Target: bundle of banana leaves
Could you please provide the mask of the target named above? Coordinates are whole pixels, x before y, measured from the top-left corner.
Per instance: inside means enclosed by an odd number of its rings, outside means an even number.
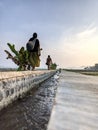
[[[13,53],[14,55],[11,54],[11,53],[6,50],[4,51],[6,52],[8,56],[7,57],[8,60],[9,58],[12,59],[12,60],[15,64],[19,66],[18,69],[19,70],[25,70],[29,67],[26,66],[30,65],[28,58],[29,54],[27,50],[26,51],[24,47],[20,47],[22,48],[18,51],[15,49],[15,45],[13,43],[12,45],[9,43],[7,43],[8,46]]]

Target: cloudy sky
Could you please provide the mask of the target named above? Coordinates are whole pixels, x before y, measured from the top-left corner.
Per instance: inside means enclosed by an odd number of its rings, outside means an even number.
[[[73,67],[88,66],[93,65],[98,62],[98,0],[0,0],[0,67],[16,67],[16,66],[11,60],[7,60],[6,57],[7,56],[4,51],[6,49],[10,51],[7,45],[8,42],[15,44],[16,49],[19,50],[23,45],[25,48],[27,40],[32,36],[33,32],[37,32],[38,33],[38,37],[40,41],[41,46],[43,49],[41,57],[41,66],[39,67],[46,67],[45,62],[48,54],[49,55],[50,55],[55,63],[57,63],[60,67],[64,68]]]

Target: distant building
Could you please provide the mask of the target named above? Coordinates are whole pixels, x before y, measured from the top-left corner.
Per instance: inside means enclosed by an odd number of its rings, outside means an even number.
[[[83,69],[88,70],[98,71],[98,63],[97,63],[93,66],[86,67]]]
[[[98,64],[95,64],[95,70],[98,70]]]

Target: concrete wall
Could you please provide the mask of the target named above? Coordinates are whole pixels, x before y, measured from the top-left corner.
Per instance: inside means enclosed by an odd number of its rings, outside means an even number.
[[[28,72],[0,72],[0,110],[5,107],[9,104],[15,100],[34,87],[38,84],[42,82],[50,77],[56,73],[56,71],[33,71],[35,72],[31,71],[33,72],[29,71],[30,72],[26,71]]]

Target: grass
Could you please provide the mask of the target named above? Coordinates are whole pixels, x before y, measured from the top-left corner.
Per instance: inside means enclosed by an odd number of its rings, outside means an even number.
[[[75,72],[87,75],[96,76],[98,76],[98,71],[92,71],[86,70],[82,70],[70,69],[63,69],[67,71]]]
[[[79,72],[82,74],[95,76],[98,76],[98,72]]]

